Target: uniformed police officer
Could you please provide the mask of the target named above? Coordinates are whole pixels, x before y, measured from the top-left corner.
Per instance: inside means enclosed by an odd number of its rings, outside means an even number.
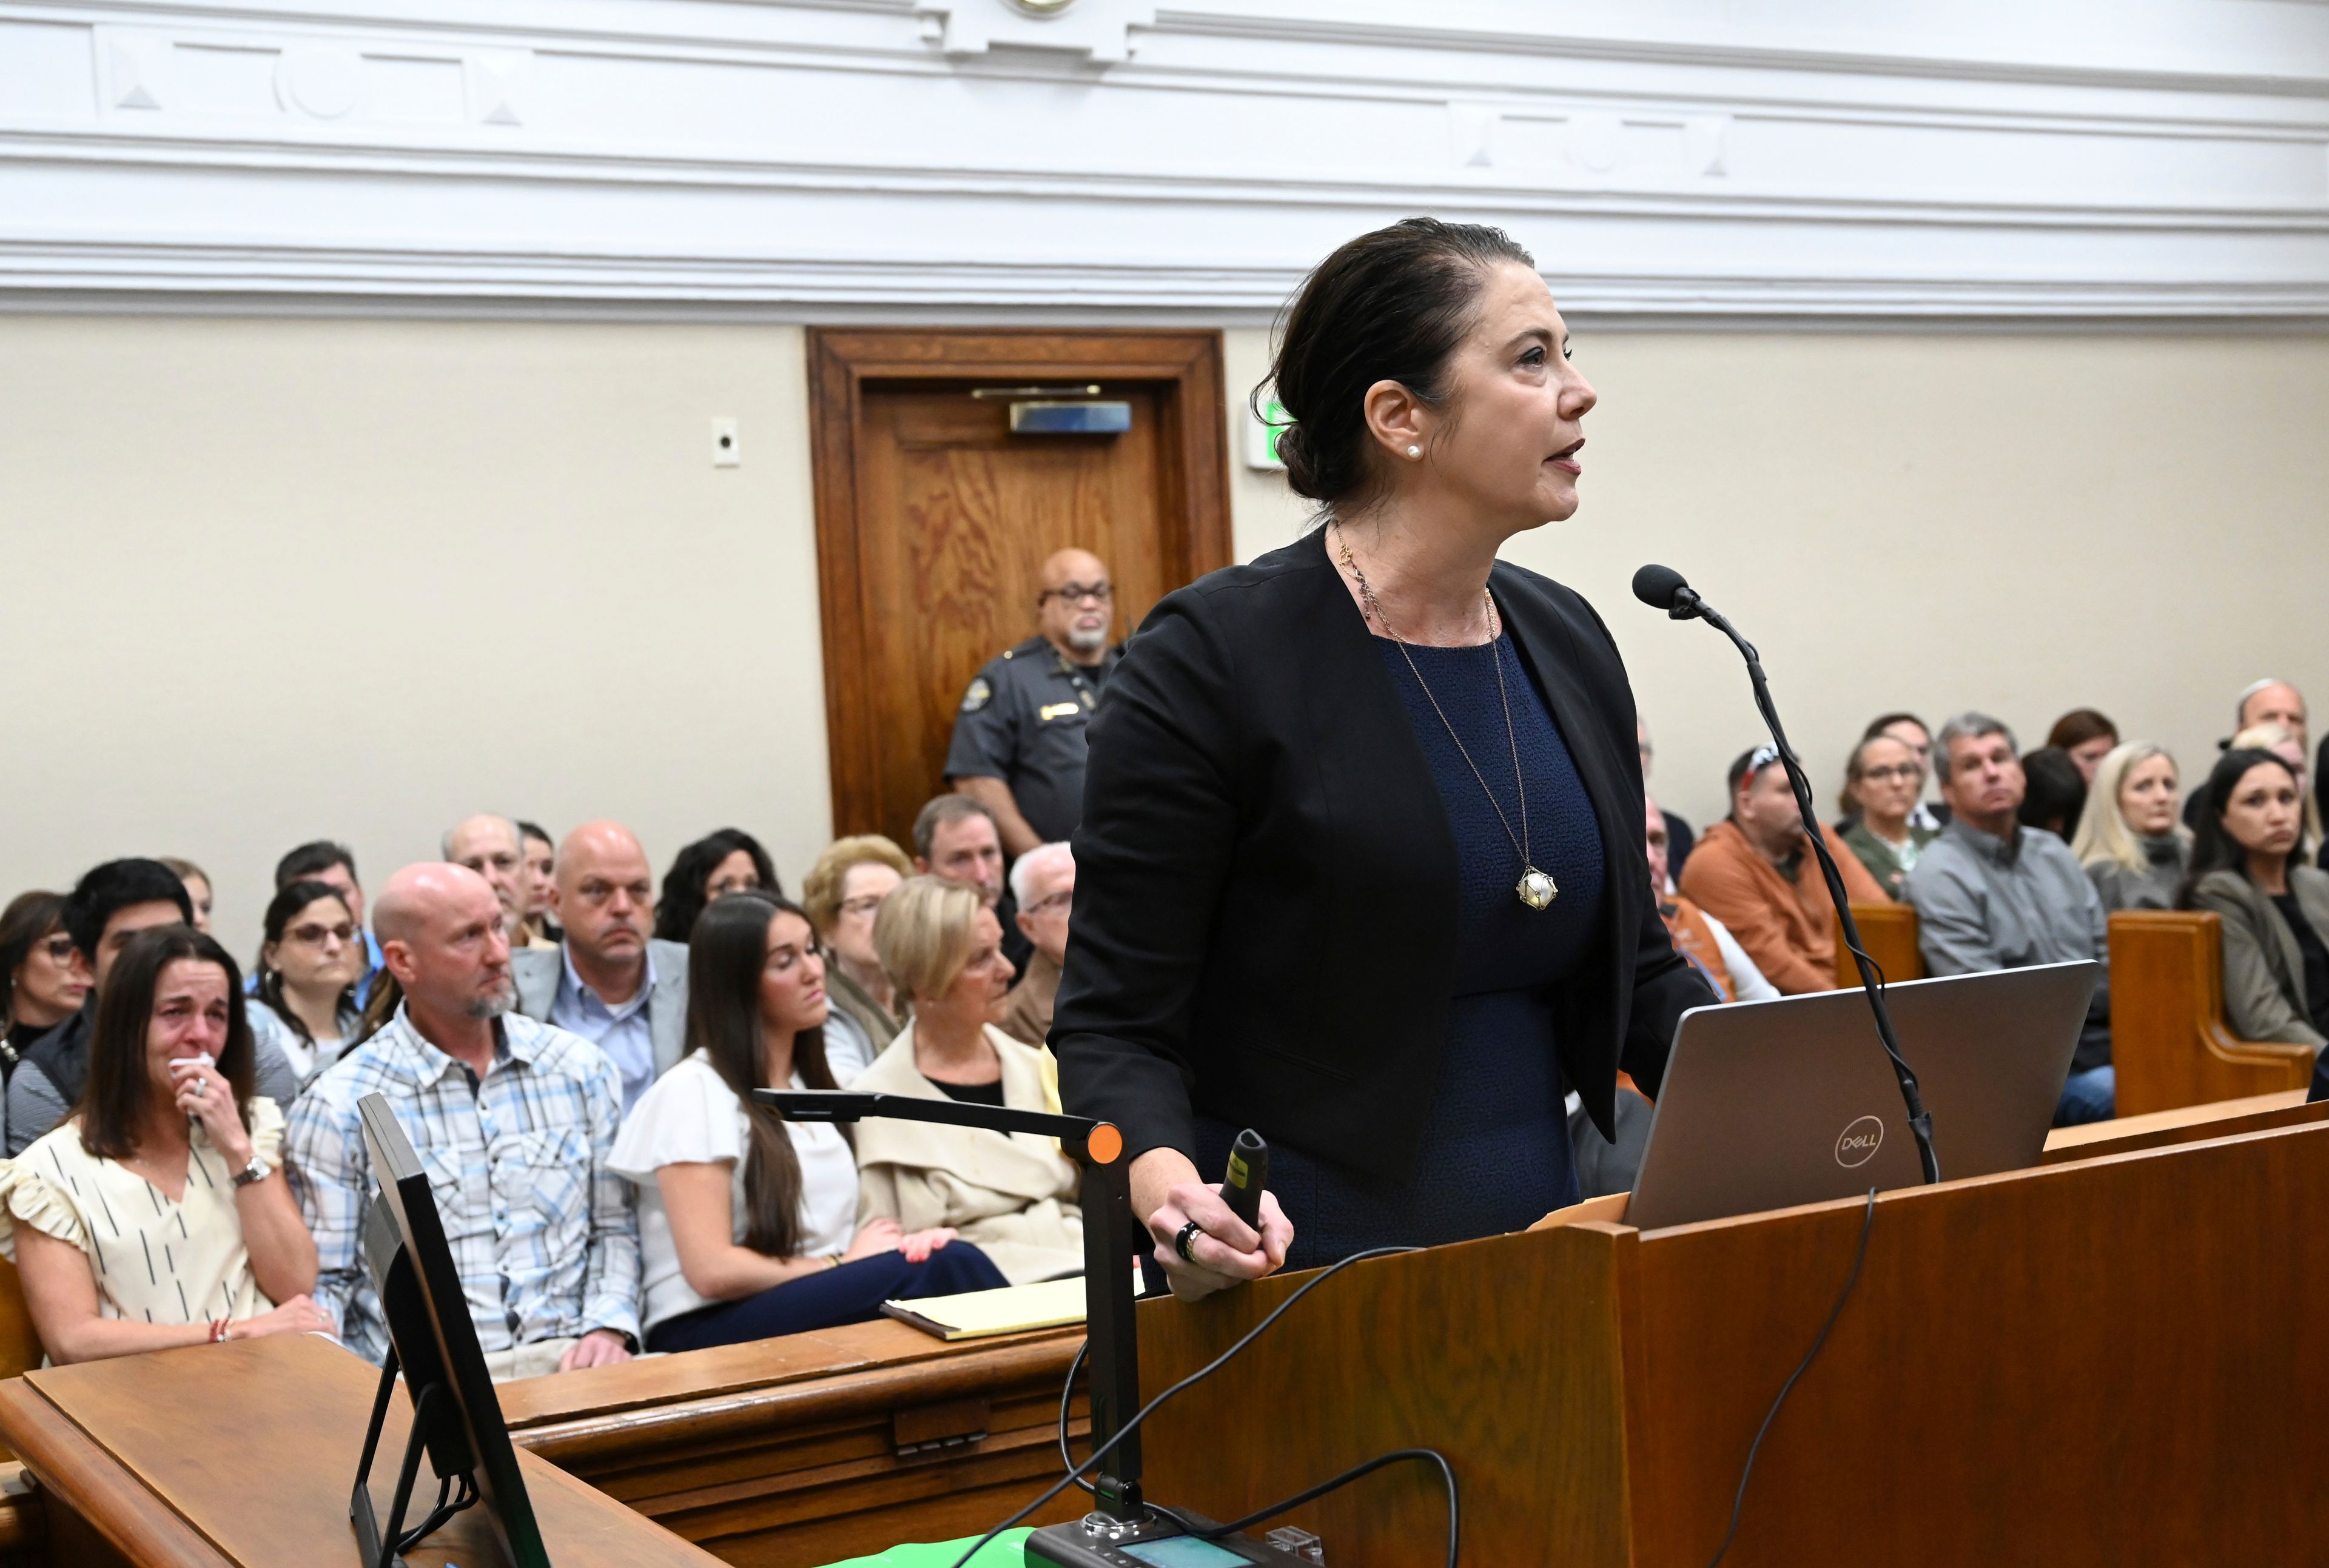
[[[1085,728],[1121,650],[1108,647],[1114,594],[1103,562],[1087,550],[1069,548],[1046,560],[1037,605],[1039,634],[1005,652],[981,670],[962,696],[945,767],[949,785],[985,805],[997,822],[1004,849],[1014,858],[1044,843],[1069,840],[1080,818],[1086,757]]]

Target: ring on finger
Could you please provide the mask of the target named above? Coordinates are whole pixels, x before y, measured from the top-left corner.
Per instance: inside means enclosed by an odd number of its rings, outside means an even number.
[[[206,1080],[198,1075],[193,1081],[193,1091],[198,1097],[206,1092]]]
[[[1192,1239],[1202,1229],[1198,1221],[1190,1220],[1178,1231],[1174,1243],[1174,1250],[1185,1261],[1193,1264],[1199,1261],[1194,1258],[1191,1246]]]

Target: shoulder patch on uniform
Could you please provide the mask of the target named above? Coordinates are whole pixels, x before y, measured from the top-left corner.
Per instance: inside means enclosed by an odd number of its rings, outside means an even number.
[[[976,712],[984,707],[993,696],[992,687],[983,675],[974,679],[966,691],[960,705],[961,712]]]

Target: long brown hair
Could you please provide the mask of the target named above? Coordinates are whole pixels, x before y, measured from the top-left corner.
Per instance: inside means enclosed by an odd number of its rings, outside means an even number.
[[[172,925],[142,930],[128,941],[108,971],[90,1035],[88,1079],[75,1113],[80,1119],[80,1142],[90,1155],[117,1160],[132,1157],[156,1088],[147,1067],[147,1040],[160,976],[170,962],[186,960],[217,964],[224,972],[229,1007],[227,1035],[214,1068],[228,1083],[246,1129],[250,1126],[254,1072],[254,1047],[247,1015],[241,975],[231,955],[212,938],[186,925]]]
[[[767,962],[769,925],[780,913],[800,917],[814,944],[814,929],[797,905],[764,890],[742,890],[706,906],[693,928],[690,943],[687,1045],[701,1051],[741,1103],[750,1130],[743,1172],[747,1225],[742,1244],[767,1256],[793,1257],[802,1245],[800,1221],[801,1176],[798,1160],[781,1115],[750,1097],[763,1077],[760,980]],[[794,1067],[807,1087],[837,1088],[825,1056],[822,1027],[798,1031],[792,1046]]]

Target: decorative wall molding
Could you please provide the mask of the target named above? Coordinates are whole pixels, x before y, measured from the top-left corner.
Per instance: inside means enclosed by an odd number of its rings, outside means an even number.
[[[2329,7],[2164,0],[2132,19],[2106,0],[2056,0],[2044,23],[1927,0],[1870,0],[1862,25],[1835,28],[1830,6],[1765,5],[1768,23],[1678,23],[1691,11],[1568,0],[1438,0],[1420,26],[1388,0],[1073,0],[1051,15],[1009,0],[438,0],[71,4],[0,0],[0,308],[184,301],[466,301],[465,308],[722,311],[1062,311],[1108,318],[1266,320],[1315,258],[1357,230],[1418,210],[1502,222],[1531,246],[1572,313],[1646,319],[2329,320]]]

